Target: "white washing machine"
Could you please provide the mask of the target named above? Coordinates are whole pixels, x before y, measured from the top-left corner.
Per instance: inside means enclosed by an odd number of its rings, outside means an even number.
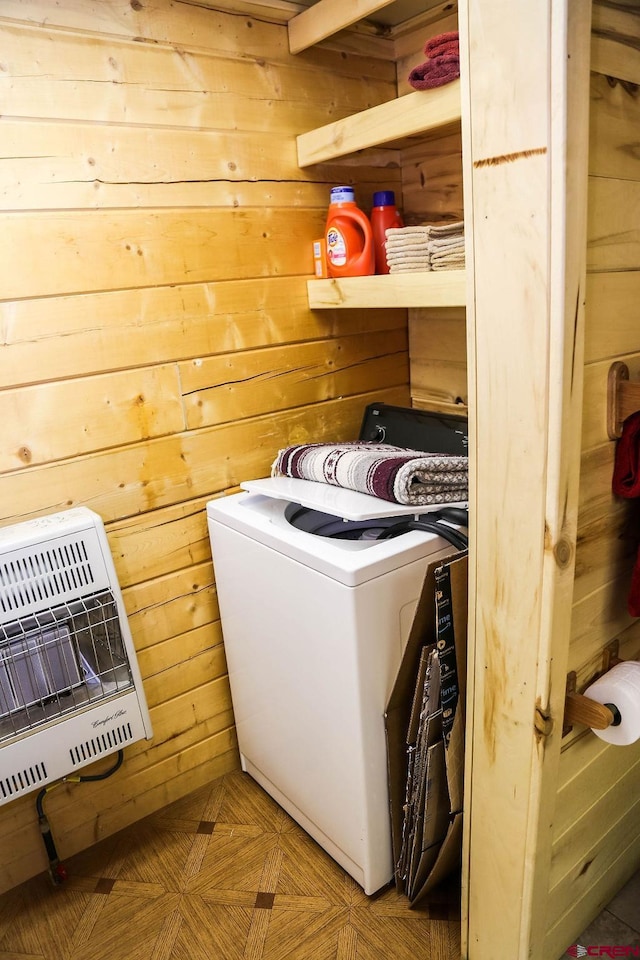
[[[370,895],[393,879],[388,791],[384,713],[406,642],[428,562],[456,550],[437,534],[413,529],[387,540],[370,539],[374,531],[416,514],[416,509],[312,481],[279,477],[242,483],[245,492],[209,502],[207,512],[229,675],[242,766]],[[335,537],[335,527],[344,526],[346,539]]]

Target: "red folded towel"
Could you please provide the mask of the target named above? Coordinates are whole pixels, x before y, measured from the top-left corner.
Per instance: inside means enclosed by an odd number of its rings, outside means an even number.
[[[624,421],[621,436],[617,442],[615,454],[612,488],[614,493],[625,498],[640,498],[640,412],[635,412]],[[640,548],[635,558],[627,604],[630,615],[634,617],[640,617]]]
[[[441,56],[454,56],[459,57],[459,45],[457,41],[450,41],[452,42],[444,43],[431,53],[429,55],[429,59],[434,59]]]
[[[434,88],[450,82],[460,76],[459,57],[459,32],[450,31],[436,36],[427,41],[424,51],[429,58],[426,62],[412,69],[407,81],[416,89],[421,90]]]
[[[459,56],[437,56],[412,69],[407,80],[415,89],[422,90],[438,87],[454,80],[460,76]]]
[[[459,33],[451,31],[438,35],[430,39],[425,45],[424,52],[430,58],[441,55],[452,54],[459,55]]]

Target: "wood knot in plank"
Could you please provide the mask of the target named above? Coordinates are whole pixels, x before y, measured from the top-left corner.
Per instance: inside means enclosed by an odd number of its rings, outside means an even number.
[[[637,98],[640,90],[640,85],[631,81],[627,81],[617,78],[611,76],[607,76],[608,85],[613,88],[619,84],[625,92],[633,98]]]
[[[570,540],[562,536],[555,545],[553,551],[554,557],[557,564],[560,569],[566,569],[570,564],[573,558],[573,546]]]
[[[534,730],[536,738],[539,741],[548,737],[552,733],[554,724],[553,720],[547,708],[543,708],[538,699],[536,705],[534,719]]]

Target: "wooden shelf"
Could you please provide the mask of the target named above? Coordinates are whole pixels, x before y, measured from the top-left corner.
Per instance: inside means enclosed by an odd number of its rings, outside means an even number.
[[[460,103],[460,79],[440,87],[425,91],[416,91],[354,115],[297,136],[298,162],[301,167],[342,157],[360,150],[412,136],[433,134],[444,136],[459,128],[461,112]]]
[[[441,271],[333,279],[309,280],[307,284],[310,309],[357,308],[462,307],[466,302],[466,276],[464,270]]]
[[[460,80],[426,91],[417,91],[297,136],[298,163],[301,168],[347,156],[364,149],[418,136],[422,138],[445,136],[460,128],[461,114]],[[464,307],[466,302],[466,282],[464,270],[443,271],[307,281],[310,309],[357,308]],[[343,0],[322,0],[289,23],[292,52],[303,49],[330,33],[329,22],[342,28],[363,16],[387,5],[376,0],[363,0],[356,10],[344,4]]]
[[[364,20],[365,29],[370,35],[379,36],[381,26],[385,31],[385,35],[391,43],[408,28],[412,32],[419,28],[423,20],[429,25],[436,19],[441,19],[451,7],[443,6],[441,0],[403,0],[397,3],[392,0],[317,0],[313,4],[288,20],[289,44],[291,54],[298,53]]]
[[[290,53],[296,54],[314,45],[324,39],[391,4],[394,0],[350,0],[349,4],[341,0],[319,0],[321,1],[292,18],[288,24]]]

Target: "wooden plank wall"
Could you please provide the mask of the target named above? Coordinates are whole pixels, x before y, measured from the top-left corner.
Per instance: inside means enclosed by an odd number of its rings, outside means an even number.
[[[467,403],[466,320],[464,308],[448,308],[439,310],[411,309],[409,313],[409,337],[411,362],[410,381],[413,406],[449,411]],[[456,222],[463,219],[462,151],[460,131],[426,142],[419,140],[402,148],[401,152],[403,204],[407,222],[414,223]],[[407,79],[411,69],[425,61],[424,47],[427,40],[439,34],[458,30],[457,3],[448,3],[439,8],[434,8],[431,23],[422,18],[419,28],[403,32],[395,41],[399,94],[409,93],[413,89]]]
[[[627,613],[626,601],[637,541],[640,504],[615,498],[610,491],[615,449],[606,432],[606,385],[609,366],[616,360],[625,360],[635,378],[640,377],[640,229],[640,157],[637,150],[637,132],[640,125],[640,54],[637,39],[640,35],[639,8],[593,4],[588,233],[584,397],[580,502],[569,669],[577,672],[579,689],[601,669],[602,650],[614,637],[620,640],[620,656],[625,659],[640,659],[640,624]],[[554,821],[546,957],[558,957],[640,864],[640,743],[627,747],[611,747],[580,726],[575,728],[564,740]]]
[[[406,311],[309,312],[304,285],[312,271],[311,240],[322,233],[330,186],[346,177],[366,199],[374,189],[399,189],[398,164],[297,169],[295,135],[395,96],[391,41],[368,37],[363,56],[328,44],[293,58],[288,52],[286,24],[243,12],[234,15],[232,3],[220,3],[221,13],[178,0],[138,3],[116,0],[3,0],[0,18],[2,41],[0,198],[2,210],[0,397],[0,523],[5,525],[84,503],[104,518],[131,622],[154,726],[154,738],[127,749],[123,770],[103,783],[56,789],[46,803],[60,855],[64,858],[191,791],[238,764],[205,510],[206,501],[267,472],[278,448],[291,442],[356,437],[364,405],[373,400],[409,403]],[[0,891],[12,886],[47,866],[31,796],[0,807]]]

